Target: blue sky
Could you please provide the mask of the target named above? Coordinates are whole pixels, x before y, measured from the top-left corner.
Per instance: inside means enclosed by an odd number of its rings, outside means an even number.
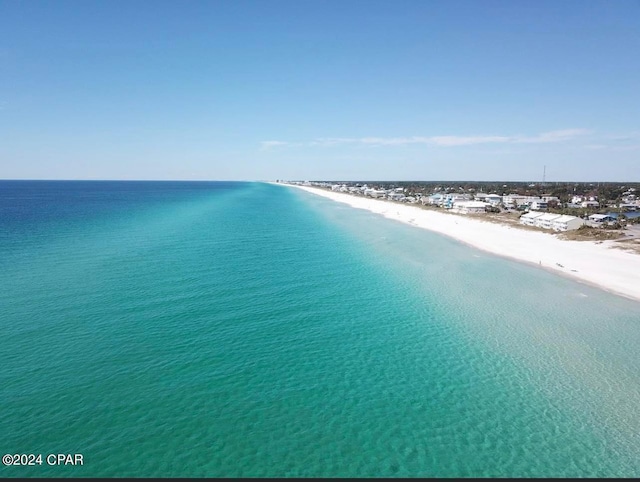
[[[257,180],[282,179],[349,180],[541,180],[545,165],[547,181],[640,181],[640,0],[378,1],[374,0],[140,1],[36,1],[0,0],[0,179],[184,179]]]

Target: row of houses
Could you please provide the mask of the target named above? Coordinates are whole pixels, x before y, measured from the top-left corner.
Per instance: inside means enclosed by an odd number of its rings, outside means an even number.
[[[474,201],[486,203],[487,205],[495,207],[502,205],[515,208],[526,207],[536,210],[543,210],[548,208],[548,204],[552,202],[558,203],[559,199],[554,196],[544,196],[540,197],[534,196],[523,196],[515,194],[503,196],[496,194],[488,194],[479,192],[473,195],[466,193],[436,193],[427,197],[423,197],[420,201],[424,204],[436,205],[447,208],[453,208],[454,203],[464,201]]]
[[[559,203],[559,198],[550,195],[534,196],[525,196],[514,194],[502,196],[497,194],[475,193],[436,193],[428,196],[417,193],[407,193],[407,188],[399,187],[385,189],[370,187],[366,184],[362,185],[351,185],[344,183],[321,183],[305,181],[303,185],[314,185],[322,187],[329,187],[333,191],[355,194],[373,198],[384,199],[408,203],[415,203],[419,202],[425,205],[436,205],[460,214],[478,214],[490,211],[495,207],[502,205],[509,207],[525,208],[528,212],[520,218],[520,223],[524,225],[533,226],[560,231],[576,229],[585,224],[592,226],[603,226],[616,221],[611,216],[596,214],[589,217],[587,221],[575,216],[564,215],[540,212],[545,211],[552,202]],[[627,202],[624,206],[628,212],[640,209],[640,201],[633,190],[625,193]],[[581,204],[568,205],[572,207],[596,206],[597,202],[593,197],[587,198],[575,196],[571,201],[581,201]],[[541,217],[542,213],[547,216]]]
[[[529,207],[530,209],[539,210],[547,209],[550,203],[559,203],[560,201],[558,197],[549,195],[541,196],[528,196],[513,194],[502,196],[502,203],[507,207],[521,208],[522,207]]]
[[[535,211],[531,211],[520,216],[520,224],[538,227],[545,229],[551,229],[555,231],[566,231],[578,229],[585,224],[585,220],[576,216],[564,215],[560,215],[552,213],[546,213]]]
[[[362,186],[348,186],[345,184],[333,184],[330,186],[332,191],[357,194],[374,198],[385,199],[396,201],[413,203],[417,201],[416,197],[412,196],[405,196],[404,192],[407,191],[403,188],[383,189],[370,188],[366,184]]]
[[[334,191],[356,194],[370,197],[411,203],[420,202],[425,205],[434,205],[448,209],[455,209],[458,212],[481,212],[481,206],[471,207],[462,205],[454,208],[454,203],[470,201],[482,202],[492,207],[502,206],[521,210],[546,211],[550,206],[562,204],[559,198],[551,195],[529,196],[515,194],[503,195],[479,192],[474,193],[438,192],[427,196],[419,193],[407,195],[407,189],[400,187],[388,189],[370,187],[366,184],[353,186],[348,184],[310,183],[306,180],[305,184],[312,184],[330,188]],[[574,196],[566,206],[572,208],[597,208],[601,205],[595,196],[588,197],[584,196]],[[623,200],[618,207],[627,211],[633,211],[640,210],[640,201],[635,193],[631,191],[626,192]]]
[[[527,209],[531,210],[540,211],[547,210],[550,206],[562,204],[559,198],[551,195],[535,196],[528,196],[513,194],[501,196],[494,194],[477,193],[472,196],[468,194],[435,194],[424,199],[430,204],[436,204],[442,206],[451,208],[456,201],[471,200],[485,202],[492,206],[503,206],[509,208]],[[575,195],[571,203],[567,203],[565,207],[576,208],[597,208],[601,207],[601,203],[596,199],[592,197],[587,199]],[[628,211],[635,211],[640,210],[640,202],[635,195],[630,194],[618,205],[610,206]]]
[[[485,206],[497,205],[490,202],[479,200],[478,198],[466,193],[437,193],[432,195],[420,198],[420,202],[424,205],[434,205],[446,208],[447,209],[460,209],[461,207],[466,205],[460,203],[481,202]]]

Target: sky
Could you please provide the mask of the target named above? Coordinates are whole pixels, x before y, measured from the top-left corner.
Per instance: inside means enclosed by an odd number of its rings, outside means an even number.
[[[640,181],[640,0],[468,0],[235,0],[181,1],[105,0],[0,0],[0,179],[353,180],[407,181],[434,180],[479,180],[541,181],[544,173],[546,181]]]

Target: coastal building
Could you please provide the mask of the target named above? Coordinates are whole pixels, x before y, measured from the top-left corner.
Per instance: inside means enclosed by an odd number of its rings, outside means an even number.
[[[533,196],[527,196],[521,201],[521,205],[529,207],[531,207],[532,203],[537,202],[544,202],[541,197]]]
[[[623,210],[628,211],[636,211],[638,207],[638,204],[629,202],[627,203],[620,203],[618,207]]]
[[[581,207],[586,208],[595,208],[599,207],[599,205],[598,201],[592,200],[588,200],[586,201],[582,201],[581,203]]]
[[[375,198],[380,198],[385,196],[386,192],[383,190],[374,189],[370,188],[371,189],[366,189],[363,194],[366,196],[369,196]]]
[[[557,214],[551,213],[545,213],[535,219],[533,224],[537,227],[540,227],[544,229],[552,229],[552,223],[562,216]]]
[[[548,208],[548,204],[546,201],[540,200],[536,200],[531,202],[530,207],[531,210],[542,211],[540,210],[545,210]]]
[[[508,207],[518,207],[522,206],[527,205],[528,198],[529,197],[515,194],[511,194],[503,197],[503,204]]]
[[[424,206],[425,204],[434,205],[440,205],[445,196],[443,194],[437,193],[438,194],[434,194],[427,197],[423,197],[421,198],[421,202]]]
[[[442,206],[448,209],[453,208],[453,204],[456,202],[465,201],[471,201],[471,194],[447,194],[442,204]]]
[[[574,216],[567,215],[563,215],[558,218],[552,221],[551,226],[553,230],[558,231],[565,231],[574,230],[579,228],[585,224],[585,221],[581,218]]]
[[[520,224],[526,225],[529,226],[534,226],[535,224],[535,220],[539,217],[543,215],[544,215],[544,213],[535,211],[530,211],[530,212],[523,214],[519,219]]]
[[[628,191],[622,194],[622,203],[637,205],[639,201],[638,200],[637,196],[632,192]]]
[[[401,201],[405,200],[405,196],[402,192],[398,192],[397,190],[392,192],[387,193],[387,197],[389,200],[400,201]]]
[[[498,206],[501,202],[502,204],[502,196],[495,194],[488,194],[485,199],[486,202],[493,206]]]
[[[555,213],[545,213],[537,211],[531,211],[520,216],[520,223],[524,225],[533,226],[556,231],[565,231],[574,230],[585,224],[584,220],[576,216],[553,214]]]
[[[484,202],[478,201],[473,201],[468,200],[464,201],[457,201],[453,203],[452,211],[457,212],[463,214],[471,214],[484,213],[490,204]]]
[[[447,208],[452,208],[454,203],[458,201],[471,201],[471,194],[459,194],[451,193],[449,194],[437,193],[430,196],[428,196],[425,200],[424,196],[421,201],[424,204],[435,205]]]

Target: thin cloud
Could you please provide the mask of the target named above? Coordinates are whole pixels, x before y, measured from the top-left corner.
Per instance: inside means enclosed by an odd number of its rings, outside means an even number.
[[[328,147],[340,145],[358,145],[378,147],[383,146],[400,146],[420,144],[441,147],[452,147],[485,144],[507,144],[528,143],[532,144],[543,143],[565,142],[592,133],[586,129],[567,129],[542,133],[535,136],[505,136],[485,135],[463,136],[439,136],[383,137],[367,137],[355,138],[343,137],[317,138],[303,145],[315,147]],[[262,141],[263,149],[293,144],[280,141]]]
[[[513,138],[513,141],[519,143],[543,143],[562,142],[574,139],[574,138],[583,136],[591,133],[591,131],[586,129],[564,129],[566,130],[561,130],[546,132],[533,137],[519,137]]]
[[[289,145],[289,143],[288,142],[273,140],[269,140],[271,141],[262,141],[261,144],[261,150],[268,150],[272,148]]]
[[[417,144],[421,144],[448,147],[495,143],[538,143],[563,142],[591,133],[585,129],[568,129],[546,132],[533,137],[519,136],[486,136],[481,135],[471,136],[436,136],[426,137],[422,136],[402,137],[374,137],[352,138],[318,138],[308,144],[314,146],[331,146],[341,144],[358,144],[380,146],[395,146]]]
[[[342,144],[356,143],[360,142],[360,139],[352,138],[319,138],[309,142],[309,146],[330,146]]]
[[[438,136],[430,138],[430,143],[439,146],[443,146],[447,147],[490,143],[504,143],[509,142],[510,137],[500,136],[466,136],[468,137],[460,136]]]
[[[320,138],[308,143],[312,146],[332,146],[342,144],[359,144],[373,146],[396,146],[416,144],[420,144],[442,146],[451,146],[501,142],[505,142],[509,138],[496,136],[473,136],[469,137],[453,136],[444,136],[426,137],[415,136],[411,137],[392,137],[388,138],[380,137],[348,138]]]

